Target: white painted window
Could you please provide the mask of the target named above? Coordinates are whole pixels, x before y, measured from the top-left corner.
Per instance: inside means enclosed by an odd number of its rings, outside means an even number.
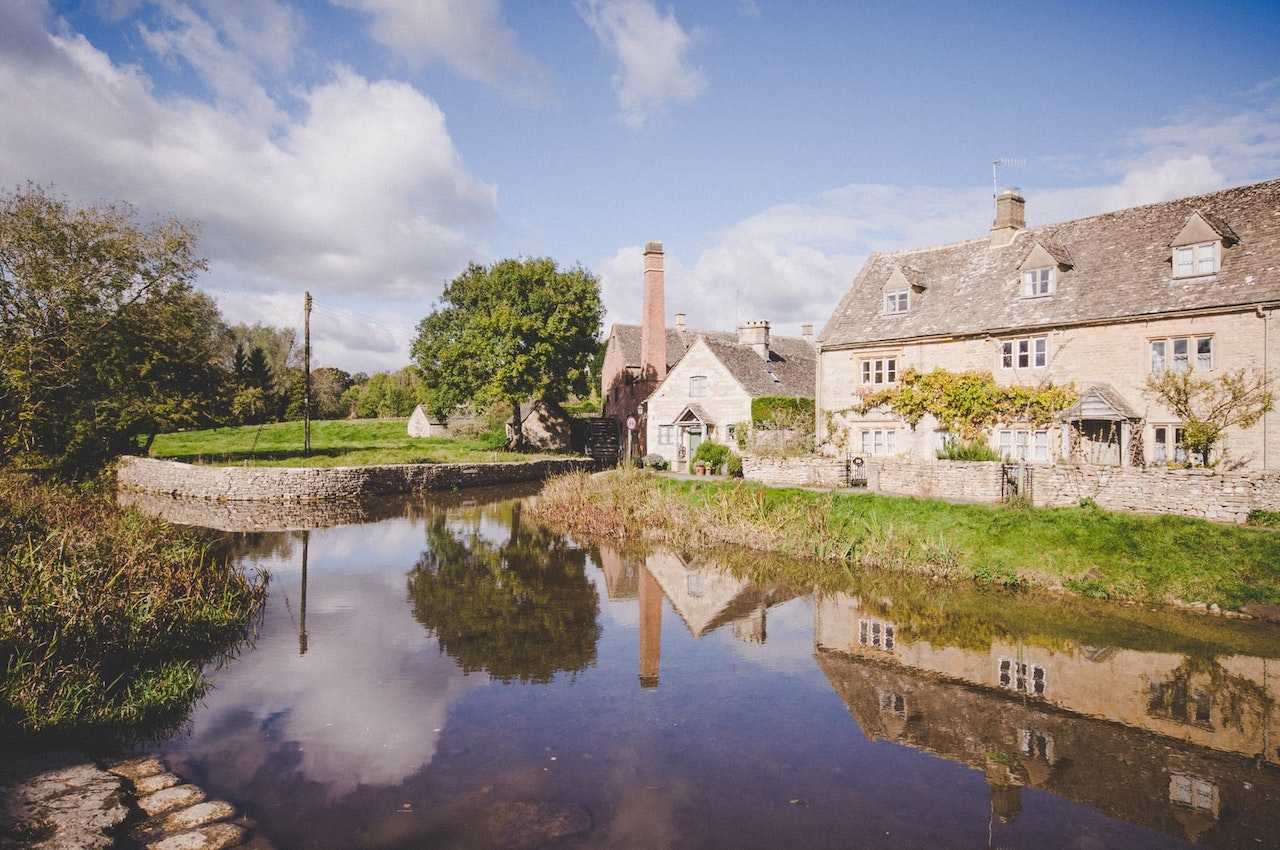
[[[1217,785],[1208,780],[1184,774],[1172,773],[1170,777],[1169,798],[1173,803],[1216,814],[1219,807],[1219,793]]]
[[[1219,242],[1208,242],[1189,246],[1181,246],[1174,248],[1173,263],[1174,277],[1179,278],[1206,275],[1216,273],[1219,269]]]
[[[1210,336],[1198,336],[1196,337],[1178,337],[1150,340],[1150,360],[1152,373],[1156,374],[1168,369],[1179,372],[1194,371],[1211,371],[1214,367],[1214,338]]]
[[[703,596],[705,589],[705,576],[700,572],[689,572],[687,575],[687,591],[689,596],[696,598]]]
[[[662,445],[672,445],[674,436],[674,426],[668,425],[661,425],[658,430],[658,443]]]
[[[998,434],[998,449],[1003,459],[1015,461],[1049,462],[1049,436],[1047,430],[1018,429],[1001,429]]]
[[[1044,696],[1047,688],[1047,672],[1043,667],[1005,658],[1000,658],[998,666],[998,678],[999,686],[1035,696]]]
[[[1156,425],[1153,430],[1153,463],[1158,464],[1168,463],[1171,459],[1177,463],[1185,463],[1188,457],[1184,442],[1185,436],[1184,429],[1177,425]]]
[[[698,375],[689,377],[689,398],[702,398],[706,397],[707,391],[707,376]]]
[[[899,693],[889,692],[879,692],[879,704],[881,712],[888,712],[900,717],[905,717],[907,712],[905,697]]]
[[[1047,336],[1036,336],[1002,341],[1002,366],[1007,369],[1012,368],[1022,369],[1031,368],[1042,368],[1047,366]]]
[[[897,378],[897,369],[896,358],[876,358],[861,360],[861,378],[863,384],[878,384],[895,383]]]
[[[895,649],[895,628],[893,624],[874,620],[860,619],[859,624],[859,645],[891,652]]]
[[[1036,297],[1050,295],[1053,291],[1056,280],[1055,270],[1051,267],[1029,269],[1024,271],[1022,276],[1023,282],[1022,292],[1024,297]]]
[[[1052,764],[1054,760],[1054,740],[1052,735],[1038,730],[1019,729],[1019,748],[1023,755],[1034,759],[1038,759]]]
[[[863,455],[872,456],[896,455],[896,431],[892,429],[870,429],[862,431],[861,442]]]
[[[909,293],[905,290],[890,292],[884,294],[884,312],[888,314],[906,313],[909,308]]]

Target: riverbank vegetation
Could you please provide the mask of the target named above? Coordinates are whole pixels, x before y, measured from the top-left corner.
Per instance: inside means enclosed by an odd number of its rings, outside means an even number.
[[[207,688],[200,667],[241,640],[265,595],[265,576],[249,576],[232,567],[210,538],[130,509],[117,508],[105,490],[37,483],[25,476],[0,471],[0,731],[69,732],[108,728],[135,729],[179,720]]]
[[[1268,531],[1219,525],[1191,518],[1110,513],[1091,507],[1045,509],[953,504],[938,501],[867,494],[835,494],[766,487],[752,483],[682,481],[627,469],[600,475],[574,474],[551,480],[530,511],[538,520],[575,533],[614,538],[645,538],[693,550],[735,546],[834,564],[844,569],[881,568],[1010,587],[1045,587],[1086,596],[1152,602],[1200,602],[1233,608],[1248,602],[1280,602],[1280,537]]]
[[[410,463],[457,463],[531,460],[542,455],[506,451],[506,435],[499,430],[473,436],[416,438],[407,436],[406,419],[377,419],[373,420],[339,420],[312,422],[312,456],[303,457],[303,425],[300,421],[177,432],[157,436],[151,447],[151,456],[163,459],[221,465],[320,467]]]

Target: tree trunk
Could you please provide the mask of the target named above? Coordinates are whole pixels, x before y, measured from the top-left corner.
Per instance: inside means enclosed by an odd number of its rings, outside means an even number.
[[[148,432],[146,441],[143,448],[143,456],[149,456],[150,451],[156,437],[156,431],[153,429]]]
[[[525,443],[520,413],[520,402],[516,399],[511,399],[512,415],[511,423],[512,433],[508,443],[508,448],[513,451],[522,451]]]

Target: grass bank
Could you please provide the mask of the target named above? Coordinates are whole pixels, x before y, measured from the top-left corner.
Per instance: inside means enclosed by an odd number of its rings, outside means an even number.
[[[499,434],[486,434],[474,437],[412,438],[407,435],[407,420],[401,419],[316,421],[312,423],[312,455],[303,457],[303,425],[301,421],[187,431],[158,435],[151,448],[151,457],[187,462],[220,465],[239,465],[305,467],[352,466],[409,463],[458,463],[514,461],[546,456],[509,452],[504,449],[504,437]]]
[[[209,538],[131,509],[118,509],[109,498],[109,489],[37,484],[24,476],[0,471],[0,730],[32,732],[72,732],[109,728],[133,729],[180,720],[206,687],[200,667],[242,639],[265,594],[265,577],[249,577],[231,567]]]
[[[1248,602],[1280,602],[1280,535],[1268,531],[1219,525],[1191,518],[1110,513],[1094,508],[1041,509],[970,505],[871,494],[837,495],[735,482],[678,481],[634,470],[594,476],[579,473],[551,480],[530,511],[540,521],[581,534],[618,538],[641,537],[688,549],[734,546],[859,568],[888,569],[995,585],[1044,587],[1092,597],[1153,602],[1203,602],[1234,608]]]

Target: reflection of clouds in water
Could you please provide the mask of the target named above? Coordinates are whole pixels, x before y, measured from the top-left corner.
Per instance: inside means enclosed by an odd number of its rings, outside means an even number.
[[[812,628],[814,614],[811,600],[807,596],[790,600],[768,609],[766,615],[767,641],[763,644],[745,642],[732,637],[732,626],[723,627],[726,641],[738,656],[765,669],[785,674],[806,671],[811,667],[814,647]]]
[[[298,654],[299,561],[291,574],[274,580],[263,629],[255,647],[215,677],[215,687],[194,719],[189,751],[207,759],[206,750],[240,754],[268,751],[283,759],[287,750],[296,749],[297,769],[304,779],[325,784],[334,797],[363,784],[386,785],[398,783],[431,761],[450,705],[469,689],[488,680],[479,675],[464,676],[413,618],[406,602],[405,575],[423,547],[421,530],[397,521],[363,529],[366,541],[398,541],[398,566],[371,571],[393,547],[381,545],[375,558],[353,557],[349,563],[360,575],[323,566],[335,561],[331,541],[348,550],[361,529],[332,529],[311,535],[307,612],[309,647],[305,657]],[[233,766],[246,772],[234,778],[246,783],[271,755],[236,760]],[[404,534],[413,530],[417,543],[407,548]]]

